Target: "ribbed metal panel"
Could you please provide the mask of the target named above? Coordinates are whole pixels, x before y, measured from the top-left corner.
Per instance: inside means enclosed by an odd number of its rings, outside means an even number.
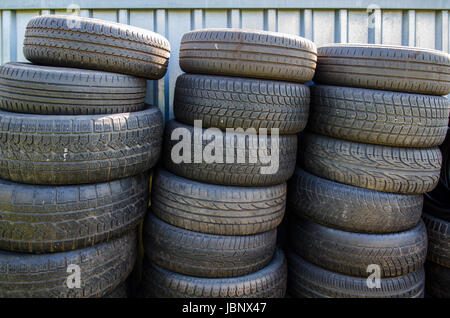
[[[370,2],[362,1],[327,1],[240,1],[222,1],[226,6],[216,1],[170,1],[164,2],[128,0],[120,2],[120,6],[112,1],[95,1],[95,5],[89,5],[92,1],[79,1],[82,6],[81,15],[129,24],[152,30],[166,36],[170,41],[172,50],[168,73],[165,78],[156,82],[149,81],[148,102],[159,105],[167,120],[173,117],[172,103],[176,78],[181,72],[178,63],[179,46],[182,35],[189,30],[214,27],[228,27],[261,29],[301,35],[312,40],[318,45],[333,42],[343,42],[376,43],[414,46],[437,49],[449,52],[449,0],[427,1],[392,1],[380,4],[381,9],[369,14]],[[19,6],[17,1],[2,0],[0,4],[0,63],[11,61],[25,61],[22,50],[25,28],[28,21],[34,16],[42,14],[69,14],[65,8],[71,1],[22,1]],[[336,9],[336,3],[342,4],[342,9]],[[238,7],[231,7],[230,4],[235,2]],[[269,9],[274,5],[279,9]],[[108,9],[112,6],[121,9]],[[408,5],[416,5],[409,9]],[[130,9],[124,8],[125,3]]]

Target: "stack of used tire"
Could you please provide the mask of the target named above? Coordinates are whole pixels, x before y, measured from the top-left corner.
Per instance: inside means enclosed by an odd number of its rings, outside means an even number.
[[[449,184],[450,180],[449,175],[450,163],[449,159],[450,151],[450,135],[448,132],[446,139],[441,146],[441,150],[443,155],[443,161],[439,183],[437,187],[431,192],[425,194],[424,206],[422,217],[427,227],[428,239],[428,244],[427,261],[425,265],[426,277],[426,291],[429,296],[440,298],[450,298],[450,188]]]
[[[312,42],[297,36],[261,31],[229,29],[208,29],[189,32],[183,36],[180,51],[180,66],[185,73],[178,77],[175,90],[174,105],[175,119],[166,125],[162,167],[156,174],[152,188],[152,215],[148,215],[144,224],[144,245],[146,252],[143,280],[143,297],[283,297],[285,293],[287,269],[284,254],[276,245],[277,229],[284,215],[286,200],[286,180],[291,177],[295,167],[297,144],[297,133],[305,128],[309,110],[309,88],[302,84],[312,79],[316,64],[316,47]],[[268,165],[259,156],[251,157],[252,150],[260,150],[265,140],[270,155],[279,151],[279,168],[273,174],[261,174],[261,168]],[[200,153],[204,153],[212,141],[225,149],[230,146],[233,153],[231,163],[226,157],[226,151],[211,150],[214,160],[185,161],[178,162],[171,154],[180,152],[192,160]],[[256,129],[265,128],[271,133],[278,129],[280,137],[268,134],[267,140],[257,133],[247,135],[243,132],[230,133],[229,128]],[[180,137],[179,133],[189,138],[188,147],[180,151],[178,144]],[[236,162],[236,150],[245,152],[244,161]],[[194,120],[200,120],[203,129],[194,128]],[[242,144],[234,144],[235,138],[243,140]],[[196,146],[192,139],[199,141]]]
[[[146,81],[142,77],[157,79],[164,75],[169,57],[169,45],[166,39],[152,32],[119,24],[92,19],[58,16],[41,16],[32,19],[27,26],[24,45],[24,56],[33,63],[6,63],[0,71],[0,297],[122,297],[126,295],[126,280],[134,266],[137,254],[137,225],[144,217],[148,206],[149,172],[160,156],[163,132],[161,112],[157,108],[145,106]]]
[[[311,112],[307,128],[300,142],[300,164],[288,189],[289,233],[290,250],[288,254],[289,272],[288,292],[295,297],[423,297],[425,277],[423,268],[427,249],[427,234],[421,215],[424,193],[432,190],[438,182],[442,157],[438,146],[445,140],[449,111],[448,99],[441,96],[450,92],[450,59],[448,54],[433,50],[388,46],[349,44],[338,44],[318,48],[318,66],[311,94]]]

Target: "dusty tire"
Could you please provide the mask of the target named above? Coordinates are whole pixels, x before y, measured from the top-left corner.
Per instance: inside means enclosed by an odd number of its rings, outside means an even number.
[[[405,148],[365,144],[332,138],[311,133],[303,134],[300,144],[301,145],[300,160],[304,169],[317,176],[349,185],[385,192],[405,194],[421,194],[433,190],[438,183],[442,160],[442,156],[438,147],[432,148]]]
[[[128,290],[127,281],[125,281],[125,282],[110,293],[102,297],[102,298],[106,298],[123,299],[128,298]]]
[[[192,231],[210,234],[223,235],[249,235],[266,232],[275,229],[280,223],[283,218],[286,204],[286,183],[268,187],[240,187],[224,186],[202,183],[179,177],[161,168],[156,171],[153,178],[152,193],[152,213],[167,223]]]
[[[227,128],[254,128],[258,130],[262,128],[272,129],[277,128],[280,134],[292,134],[300,132],[305,128],[308,117],[309,107],[309,87],[301,84],[245,78],[189,74],[182,74],[177,78],[174,97],[174,113],[176,120],[194,126],[194,120],[201,120],[204,128],[216,127],[223,130]]]
[[[110,293],[124,282],[133,269],[137,254],[136,243],[136,231],[131,231],[123,236],[107,242],[84,249],[61,253],[34,255],[36,254],[24,254],[0,251],[0,297],[5,298],[77,298],[102,297]],[[67,283],[68,278],[74,271],[68,272],[68,268],[71,264],[80,266],[81,288],[68,288]]]
[[[428,248],[427,259],[442,266],[450,268],[450,223],[427,214],[425,209],[422,217],[427,228],[428,238]]]
[[[294,298],[423,298],[425,283],[425,273],[423,268],[404,276],[391,278],[385,278],[380,280],[381,288],[369,288],[367,285],[367,277],[357,277],[345,275],[329,271],[313,264],[305,260],[291,251],[286,252],[288,263],[288,292]]]
[[[151,79],[160,79],[165,75],[170,55],[170,44],[163,36],[148,30],[123,24],[100,20],[73,16],[51,15],[43,15],[30,20],[26,28],[23,52],[25,57],[30,61],[37,64],[93,69],[125,74]]]
[[[206,29],[191,31],[183,35],[180,48],[180,66],[183,71],[190,73],[210,74],[269,79],[296,82],[308,82],[313,78],[317,59],[315,44],[307,39],[294,35],[284,34],[266,31],[230,29]]]
[[[422,212],[423,200],[423,195],[412,195],[394,194],[355,187],[317,177],[297,167],[294,176],[290,179],[288,187],[288,210],[295,215],[307,218],[319,224],[344,231],[362,233],[390,233],[404,231],[415,227],[420,221]]]
[[[28,253],[46,253],[63,252],[92,246],[119,236],[135,228],[144,217],[147,210],[148,200],[149,178],[148,174],[143,174],[107,183],[76,186],[37,186],[14,183],[8,181],[0,180],[0,245],[0,250]]]
[[[221,158],[222,163],[218,162],[206,163],[203,159],[201,163],[194,163],[196,150],[193,142],[191,143],[190,156],[192,163],[184,163],[186,162],[174,163],[172,156],[172,150],[178,154],[173,147],[178,144],[181,139],[177,140],[171,140],[172,132],[178,128],[183,128],[190,132],[190,136],[194,136],[194,127],[180,123],[176,121],[170,121],[166,124],[164,137],[165,143],[163,153],[163,164],[167,170],[179,176],[189,179],[212,184],[235,186],[267,186],[279,184],[286,182],[293,174],[295,167],[297,147],[297,135],[280,135],[278,147],[273,143],[269,133],[265,139],[259,135],[246,135],[242,133],[231,134],[223,132],[223,157]],[[272,165],[273,169],[269,168],[270,163],[263,163],[260,156],[252,157],[256,163],[250,163],[249,155],[251,154],[250,145],[252,150],[258,151],[259,146],[263,140],[267,141],[267,151],[268,155],[265,159],[271,162],[278,160],[280,166]],[[241,149],[245,156],[244,159],[245,163],[237,163],[238,159],[236,154],[233,157],[233,163],[228,163],[226,157],[227,147],[232,147],[234,155],[237,153],[236,149]],[[203,132],[202,151],[204,151],[205,146],[213,140],[214,134],[204,129]],[[239,148],[239,143],[236,139],[242,140],[245,144],[245,149]],[[264,174],[262,169],[268,169]],[[227,144],[233,144],[233,146],[227,146]],[[278,168],[274,173],[275,168]],[[271,157],[273,154],[273,161]]]
[[[450,268],[442,266],[438,264],[432,262],[428,262],[425,264],[426,276],[426,292],[430,295],[437,298],[450,298]]]
[[[232,278],[200,278],[177,274],[164,269],[150,262],[146,259],[144,263],[143,282],[144,297],[168,298],[280,298],[284,297],[286,291],[287,269],[286,261],[283,252],[279,249],[277,249],[271,262],[264,268],[254,273],[244,276]]]
[[[154,166],[159,157],[162,144],[162,115],[159,109],[155,107],[151,107],[143,111],[130,113],[106,115],[82,115],[78,116],[40,115],[19,114],[0,111],[0,178],[21,183],[52,185],[92,184],[110,181],[135,175],[148,170]]]
[[[41,66],[24,63],[7,63],[0,68],[0,109],[11,112],[39,114],[62,115],[84,115],[121,113],[139,111],[145,108],[146,81],[142,79],[127,75],[116,74],[105,72],[78,69]]]
[[[426,258],[427,248],[427,235],[425,226],[422,222],[414,228],[402,232],[386,234],[364,234],[348,232],[329,228],[305,219],[291,216],[289,220],[289,235],[291,247],[293,251],[309,262],[335,272],[358,277],[368,277],[367,269],[369,265],[374,264],[380,266],[380,274],[382,278],[396,277],[406,275],[422,268]]]
[[[259,270],[269,263],[273,256],[276,244],[276,229],[264,233],[244,236],[229,236],[205,234],[182,229],[164,222],[151,214],[145,218],[143,234],[145,251],[148,258],[157,265],[170,271],[185,275],[212,278],[235,277],[250,274]]]
[[[318,47],[318,60],[314,81],[318,83],[395,91],[399,91],[432,95],[445,95],[450,93],[450,55],[441,51],[419,48],[362,44],[334,44]]]
[[[402,147],[417,147],[424,148],[437,146],[443,143],[446,136],[447,130],[450,104],[446,97],[403,93],[395,92],[346,87],[319,85],[313,85],[311,92],[311,114],[308,120],[310,130],[320,134],[336,138],[365,143]]]

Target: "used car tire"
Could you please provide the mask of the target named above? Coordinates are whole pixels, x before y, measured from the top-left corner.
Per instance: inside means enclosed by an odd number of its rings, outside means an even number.
[[[216,127],[222,130],[229,128],[253,128],[257,129],[265,128],[269,131],[275,128],[279,129],[279,134],[292,134],[300,132],[305,128],[308,117],[309,107],[309,87],[302,84],[246,78],[190,74],[182,74],[177,78],[174,97],[174,115],[177,120],[186,124],[194,125],[194,120],[201,120],[204,128]]]
[[[308,82],[313,78],[317,59],[317,50],[315,44],[310,40],[294,35],[258,30],[224,29],[204,29],[191,31],[184,34],[181,41],[179,61],[181,69],[185,72],[190,73],[225,75],[244,77],[261,78],[297,82]]]
[[[304,169],[320,177],[346,184],[378,191],[405,194],[421,194],[433,190],[437,185],[439,178],[442,160],[442,156],[438,147],[432,148],[409,148],[375,145],[360,143],[338,139],[311,133],[307,133],[302,136],[300,143],[301,148],[300,155],[300,160]]]
[[[284,215],[286,204],[286,183],[267,187],[238,187],[207,184],[179,177],[160,167],[153,176],[152,195],[152,213],[165,222],[187,230],[210,234],[223,235],[249,235],[266,232],[275,229],[280,223]]]
[[[315,176],[297,167],[293,176],[288,183],[288,210],[295,215],[309,219],[325,226],[349,232],[368,233],[390,233],[403,231],[413,228],[420,222],[423,204],[423,195],[407,195],[382,192],[346,185]]]
[[[159,109],[155,107],[151,107],[139,112],[104,115],[88,115],[72,116],[19,114],[0,111],[0,178],[21,183],[51,185],[67,185],[101,183],[131,176],[147,171],[155,165],[160,155],[162,143],[162,115]]]
[[[263,233],[244,236],[228,236],[199,233],[179,228],[163,221],[149,213],[145,219],[143,234],[145,251],[148,258],[157,265],[173,272],[190,276],[218,278],[243,276],[258,271],[269,263],[273,256],[276,244],[276,229]]]
[[[104,296],[103,298],[108,298],[123,299],[128,298],[128,290],[127,281],[125,281],[125,282],[110,293]]]
[[[428,248],[427,259],[442,266],[450,268],[450,222],[445,221],[435,217],[426,213],[427,211],[425,210],[422,216],[424,222],[426,226],[428,235]]]
[[[260,135],[248,134],[237,132],[233,134],[219,131],[223,141],[222,147],[223,155],[217,159],[223,161],[207,163],[204,159],[199,163],[195,163],[195,153],[199,151],[203,152],[206,145],[211,144],[217,134],[207,129],[203,129],[202,149],[195,149],[195,142],[189,142],[191,163],[182,162],[178,163],[173,161],[172,152],[175,146],[184,139],[172,140],[172,134],[175,129],[181,128],[191,136],[194,136],[194,127],[173,120],[166,123],[164,140],[163,163],[167,170],[181,177],[202,182],[222,185],[237,186],[267,186],[285,183],[293,174],[295,167],[297,148],[297,135],[282,135],[278,137],[278,146],[272,139],[269,133],[266,138]],[[233,163],[229,163],[226,157],[227,147],[233,148],[233,154],[237,154],[237,149],[242,150],[244,163],[238,163],[239,157],[233,155]],[[251,149],[258,153],[262,142],[266,141],[267,149],[263,151],[268,155],[262,157],[270,162],[263,163],[259,154],[251,158],[255,163],[250,162]],[[280,164],[269,169],[272,154],[276,154],[278,150],[278,158],[274,158]],[[246,143],[243,150],[239,143],[239,139]],[[267,169],[266,173],[262,174],[262,169]],[[216,157],[220,155],[217,151]]]
[[[310,130],[320,134],[342,139],[359,142],[391,146],[424,148],[437,146],[443,143],[446,136],[450,106],[448,98],[440,96],[424,95],[346,87],[319,85],[314,85],[311,89],[311,113],[308,121]]]
[[[284,254],[280,249],[277,249],[271,262],[264,268],[254,273],[243,276],[231,278],[200,278],[173,273],[158,266],[145,259],[143,277],[143,293],[144,297],[168,298],[283,298],[286,292],[287,266]]]
[[[318,59],[314,81],[318,83],[376,89],[434,95],[445,95],[450,93],[450,55],[441,51],[421,48],[367,44],[332,44],[319,47],[317,51]]]
[[[368,277],[367,269],[370,264],[379,265],[381,278],[396,277],[405,275],[421,269],[426,261],[427,245],[427,235],[425,226],[422,221],[415,227],[406,231],[387,234],[366,234],[347,232],[326,227],[303,218],[289,216],[289,231],[290,245],[294,252],[301,256],[306,260],[331,271],[348,275],[360,277]]]
[[[79,69],[42,66],[25,63],[6,63],[0,69],[0,109],[11,112],[56,115],[83,115],[121,113],[139,111],[145,108],[146,83],[144,79],[138,78],[132,76],[105,72]]]
[[[63,252],[92,246],[119,236],[135,228],[144,217],[147,210],[148,203],[149,175],[145,173],[128,178],[105,183],[75,186],[38,186],[14,183],[8,181],[0,180],[0,250],[29,253],[46,253]]]
[[[423,298],[424,294],[425,280],[425,273],[423,267],[414,272],[400,277],[386,278],[380,280],[381,288],[369,288],[367,284],[367,277],[356,277],[332,272],[311,263],[289,250],[286,254],[288,261],[288,292],[292,297],[309,298],[413,298]]]
[[[426,292],[430,295],[437,298],[450,298],[450,268],[448,267],[442,266],[433,262],[429,261],[425,264],[426,278]]]
[[[0,297],[5,298],[79,298],[102,297],[113,291],[125,281],[133,269],[136,259],[137,252],[136,237],[136,231],[131,231],[123,236],[88,248],[63,253],[43,254],[25,254],[0,251]],[[68,271],[70,265],[78,265],[80,269],[81,288],[68,288],[67,283],[69,276],[77,271]]]
[[[93,69],[125,74],[151,79],[160,79],[165,75],[170,55],[170,45],[167,39],[160,35],[148,30],[123,24],[84,17],[56,15],[44,15],[33,18],[29,21],[26,28],[23,52],[25,57],[30,61],[37,64]]]

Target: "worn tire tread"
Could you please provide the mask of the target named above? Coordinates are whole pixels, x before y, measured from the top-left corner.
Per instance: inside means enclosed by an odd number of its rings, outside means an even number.
[[[123,24],[95,19],[71,16],[51,15],[43,15],[30,20],[26,28],[24,44],[24,56],[30,61],[37,64],[74,67],[100,70],[131,75],[151,79],[160,79],[166,74],[170,53],[170,44],[164,37],[151,31]],[[75,29],[70,27],[69,22],[74,24]]]

